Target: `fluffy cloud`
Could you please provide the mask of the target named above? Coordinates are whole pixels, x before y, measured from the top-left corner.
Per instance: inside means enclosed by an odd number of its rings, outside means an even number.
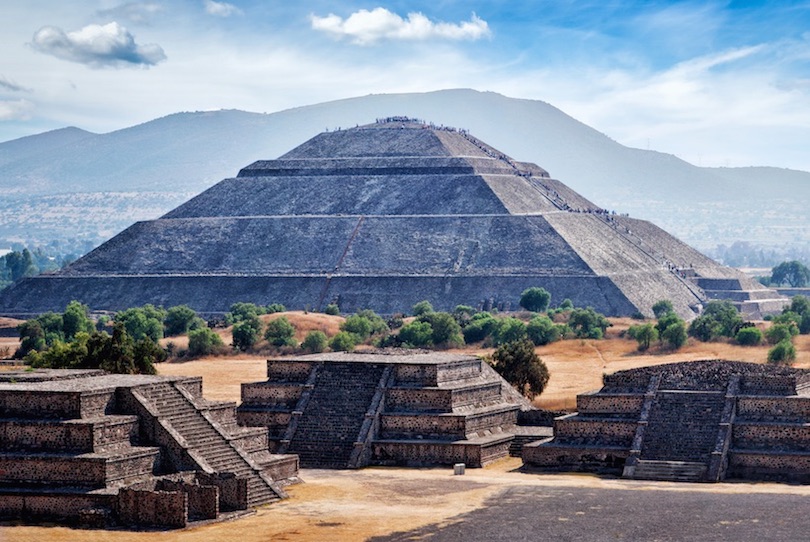
[[[4,89],[8,91],[15,92],[31,92],[31,89],[24,87],[9,79],[1,75],[0,76],[0,89]]]
[[[204,0],[205,12],[211,15],[222,17],[228,17],[232,15],[241,14],[242,12],[239,8],[231,4],[224,2],[219,2],[212,0]]]
[[[329,33],[341,38],[348,37],[354,43],[362,45],[370,44],[382,39],[401,40],[422,40],[434,38],[457,40],[467,39],[474,40],[491,35],[487,22],[473,14],[470,20],[458,24],[432,21],[420,12],[409,13],[406,19],[382,7],[378,7],[370,11],[362,9],[352,14],[345,19],[332,13],[324,17],[310,16],[312,29]]]
[[[137,45],[133,36],[127,29],[115,22],[104,25],[88,25],[78,31],[66,33],[58,27],[46,26],[35,33],[31,44],[34,49],[61,59],[81,63],[96,68],[140,65],[146,67],[154,65],[166,59],[163,49],[157,44]]]
[[[34,108],[32,103],[26,100],[0,100],[0,121],[19,120],[27,120],[31,118],[31,114]]]
[[[110,9],[101,10],[97,13],[103,17],[107,17],[113,19],[124,19],[135,24],[147,24],[151,22],[158,13],[165,9],[160,4],[149,2],[129,2]]]

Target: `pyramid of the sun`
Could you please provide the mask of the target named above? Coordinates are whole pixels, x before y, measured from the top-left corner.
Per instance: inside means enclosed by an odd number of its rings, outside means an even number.
[[[157,220],[137,223],[57,274],[30,278],[0,294],[0,313],[20,315],[62,309],[74,298],[97,310],[114,310],[150,303],[168,306],[184,303],[203,313],[222,313],[234,302],[282,303],[289,308],[318,310],[335,301],[344,312],[368,307],[382,313],[405,311],[422,299],[430,300],[437,309],[451,309],[457,305],[515,307],[524,288],[542,285],[553,294],[553,303],[569,298],[578,306],[590,306],[609,315],[650,314],[653,302],[669,298],[679,313],[686,316],[709,297],[731,298],[746,312],[781,308],[783,300],[730,268],[720,266],[652,224],[604,211],[533,164],[518,162],[462,131],[441,128],[404,118],[392,118],[362,127],[320,134],[276,160],[255,162]]]

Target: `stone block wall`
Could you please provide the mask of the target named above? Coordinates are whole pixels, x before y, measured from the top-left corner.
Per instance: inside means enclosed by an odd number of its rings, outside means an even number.
[[[155,526],[179,528],[185,527],[188,522],[188,497],[185,492],[173,491],[154,491],[123,488],[118,493],[116,512],[120,521],[125,524],[144,526]]]

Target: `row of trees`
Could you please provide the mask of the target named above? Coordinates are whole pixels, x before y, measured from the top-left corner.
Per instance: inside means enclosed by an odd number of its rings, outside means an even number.
[[[0,257],[0,289],[5,287],[23,278],[33,276],[45,272],[55,270],[76,260],[74,255],[63,255],[51,252],[41,247],[37,247],[32,250],[25,248],[12,251]]]

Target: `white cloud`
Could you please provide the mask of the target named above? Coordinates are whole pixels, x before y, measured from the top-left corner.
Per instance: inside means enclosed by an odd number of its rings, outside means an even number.
[[[229,3],[223,2],[219,2],[212,0],[204,0],[205,11],[210,15],[222,17],[229,17],[232,15],[242,14],[242,11],[237,7]]]
[[[0,100],[0,121],[19,120],[27,120],[31,118],[31,114],[34,108],[33,104],[26,100]]]
[[[473,13],[470,20],[459,23],[433,22],[420,12],[409,13],[406,19],[382,7],[378,7],[370,11],[362,9],[352,14],[345,19],[333,13],[323,17],[310,15],[312,29],[329,33],[341,38],[348,37],[354,43],[362,45],[370,44],[382,39],[399,40],[423,40],[437,38],[455,40],[476,40],[491,35],[487,22]]]
[[[61,59],[84,64],[96,68],[138,65],[147,67],[159,63],[167,58],[163,50],[158,44],[137,45],[133,36],[127,29],[116,22],[112,22],[105,25],[88,25],[78,31],[66,33],[58,27],[46,26],[35,32],[31,45],[34,49]]]
[[[97,13],[103,17],[108,17],[114,19],[124,19],[135,24],[149,24],[157,14],[165,9],[159,4],[151,2],[129,2],[110,9],[101,10]]]
[[[4,89],[8,91],[15,92],[25,92],[29,93],[33,91],[32,90],[21,85],[1,75],[0,76],[0,89]]]

